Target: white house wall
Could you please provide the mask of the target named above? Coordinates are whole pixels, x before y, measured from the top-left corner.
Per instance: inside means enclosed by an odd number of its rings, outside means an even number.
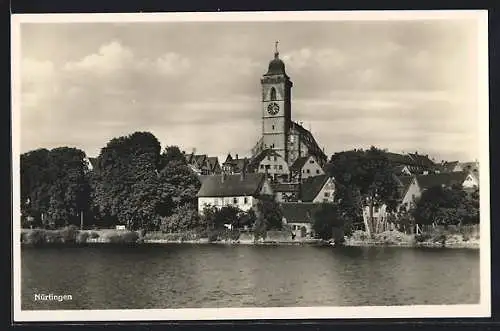
[[[335,184],[332,178],[328,178],[323,187],[318,194],[313,200],[313,203],[332,202],[334,201],[335,188]]]
[[[302,168],[301,170],[302,174],[302,179],[304,179],[315,176],[322,175],[324,174],[324,172],[320,165],[317,162],[313,157],[309,157],[309,158]]]
[[[237,196],[233,197],[198,197],[198,210],[200,214],[201,214],[206,206],[214,206],[220,208],[227,206],[233,206],[238,208],[244,211],[247,211],[253,207],[257,203],[257,199],[252,196]]]

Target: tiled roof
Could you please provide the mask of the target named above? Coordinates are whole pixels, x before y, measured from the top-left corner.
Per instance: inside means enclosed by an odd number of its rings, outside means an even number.
[[[216,169],[219,164],[218,158],[216,157],[208,157],[207,160],[208,163],[211,171],[216,170]]]
[[[303,167],[309,158],[309,156],[305,156],[297,159],[295,161],[290,168],[291,171],[295,173],[300,172]]]
[[[462,171],[472,171],[477,170],[479,173],[479,166],[478,162],[465,162],[463,163],[459,163],[460,167],[461,167]]]
[[[310,177],[305,179],[301,186],[301,195],[300,197],[302,201],[307,202],[312,202],[318,194],[325,184],[329,177],[328,175],[320,175],[318,176]]]
[[[441,173],[424,175],[420,175],[416,176],[417,183],[421,189],[427,189],[431,187],[440,186],[444,185],[445,186],[451,186],[455,184],[462,184],[467,176],[467,172],[451,172],[449,173]]]
[[[431,167],[435,166],[435,163],[431,160],[429,159],[428,155],[423,155],[415,153],[410,153],[408,154],[415,164],[415,165],[420,166],[427,167]]]
[[[198,193],[198,197],[220,197],[243,196],[255,196],[259,193],[265,180],[265,174],[255,173],[247,173],[243,175],[239,174],[235,175],[218,175],[204,176],[201,181],[202,185]]]
[[[299,184],[295,183],[273,183],[272,186],[274,192],[297,192],[299,187]]]
[[[441,172],[452,172],[459,163],[458,161],[454,161],[450,162],[445,162],[437,165],[436,168]]]
[[[308,147],[309,153],[315,155],[322,166],[327,161],[327,157],[317,143],[314,137],[311,132],[306,129],[298,123],[291,121],[291,129],[297,130],[301,137],[301,143],[303,143]]]
[[[286,219],[287,223],[310,223],[312,220],[312,215],[314,211],[320,204],[312,203],[282,203],[281,206],[283,217]]]
[[[386,152],[386,156],[390,162],[401,165],[406,165],[411,164],[413,163],[411,158],[407,155],[399,154],[398,153]]]

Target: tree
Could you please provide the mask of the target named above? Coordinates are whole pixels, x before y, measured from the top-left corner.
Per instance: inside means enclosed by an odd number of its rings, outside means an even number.
[[[154,135],[148,132],[136,132],[130,135],[112,139],[101,151],[99,158],[99,170],[93,179],[93,186],[94,205],[102,218],[111,218],[113,222],[125,223],[129,229],[148,228],[154,228],[157,218],[156,211],[161,202],[161,197],[158,193],[159,182],[158,173],[158,167],[160,163],[160,144]]]
[[[171,215],[174,209],[179,206],[186,204],[191,204],[196,209],[197,196],[201,183],[197,176],[189,167],[186,162],[184,157],[177,146],[168,146],[162,154],[161,159],[162,170],[159,173],[159,180],[160,184],[158,193],[162,200],[162,204],[158,206],[157,212],[163,216]]]
[[[371,235],[374,231],[375,227],[373,213],[374,206],[386,204],[388,212],[395,211],[397,204],[397,199],[398,187],[397,182],[392,171],[392,166],[387,157],[385,152],[372,146],[369,150],[355,150],[342,152],[332,155],[328,169],[328,171],[342,186],[348,190],[358,191],[362,206],[369,206],[369,220],[366,225],[366,229]]]
[[[344,237],[344,232],[345,220],[337,204],[327,203],[323,203],[317,207],[313,210],[312,215],[313,222],[312,227],[317,236],[322,239],[326,240],[333,238],[336,245],[343,243]]]
[[[33,217],[35,224],[41,225],[43,217],[54,226],[59,227],[65,225],[80,223],[80,213],[88,211],[90,203],[90,189],[87,175],[88,171],[84,152],[75,148],[61,147],[50,150],[40,149],[21,155],[21,202],[22,214]]]
[[[254,232],[256,233],[256,237],[263,236],[266,231],[271,230],[281,230],[283,225],[283,215],[280,204],[270,197],[261,197],[258,202],[256,206],[255,215]]]
[[[423,192],[421,198],[416,202],[416,207],[413,214],[419,224],[431,224],[442,225],[446,227],[450,225],[457,225],[467,223],[474,223],[474,220],[478,220],[479,208],[474,199],[477,196],[472,193],[468,194],[459,186],[446,187],[438,186],[434,186]]]

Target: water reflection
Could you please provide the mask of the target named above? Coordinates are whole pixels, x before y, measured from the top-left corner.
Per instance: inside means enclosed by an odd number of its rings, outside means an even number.
[[[89,309],[237,307],[310,306],[441,304],[458,304],[477,303],[479,299],[479,252],[474,250],[383,248],[350,247],[346,248],[284,246],[168,245],[131,247],[103,246],[72,248],[22,248],[22,309]],[[33,301],[33,293],[73,294],[74,300],[65,302],[38,303]]]

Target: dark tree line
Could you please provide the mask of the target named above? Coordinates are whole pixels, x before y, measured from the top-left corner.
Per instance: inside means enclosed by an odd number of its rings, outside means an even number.
[[[79,149],[63,147],[50,150],[44,149],[38,149],[21,155],[20,163],[21,197],[21,206],[22,222],[24,226],[47,226],[56,227],[73,224],[79,224],[83,213],[89,209],[90,195],[89,175],[87,166],[84,160],[85,154]]]
[[[166,147],[162,153],[160,144],[156,137],[148,132],[136,132],[130,135],[112,139],[100,152],[92,171],[89,170],[84,151],[72,148],[40,149],[21,155],[21,194],[23,226],[60,227],[73,224],[79,226],[83,218],[85,227],[94,226],[104,228],[123,225],[130,229],[159,230],[166,232],[179,232],[196,229],[223,228],[226,223],[238,228],[248,225],[255,226],[259,231],[281,227],[281,214],[274,201],[261,201],[255,211],[243,212],[233,207],[226,207],[221,210],[208,211],[205,217],[198,216],[196,195],[201,185],[197,176],[192,172],[179,148],[175,146]]]
[[[162,154],[159,141],[149,132],[136,132],[130,135],[112,139],[100,152],[94,170],[89,172],[84,151],[73,148],[39,149],[21,155],[21,195],[23,226],[59,227],[71,224],[80,225],[82,218],[87,226],[91,223],[102,228],[122,224],[131,229],[158,229],[163,220],[177,213],[196,209],[196,194],[201,184],[195,174],[190,171],[180,150],[174,146],[167,147]]]

